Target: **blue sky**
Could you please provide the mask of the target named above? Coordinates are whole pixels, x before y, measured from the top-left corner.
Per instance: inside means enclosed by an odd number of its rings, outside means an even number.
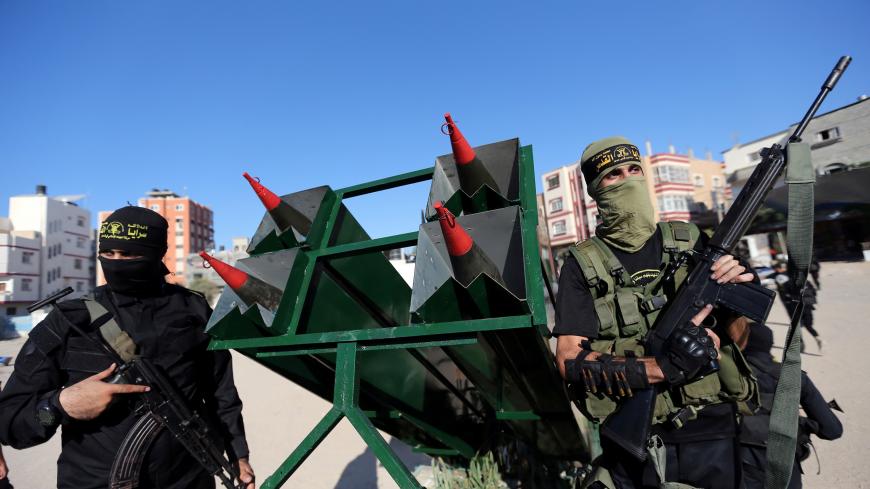
[[[474,145],[515,137],[533,145],[537,174],[574,161],[588,141],[621,133],[641,144],[648,138],[657,152],[674,143],[679,152],[711,150],[716,157],[735,141],[747,141],[780,130],[800,117],[839,55],[851,54],[855,61],[822,110],[847,104],[870,92],[870,1],[591,2],[373,1],[360,2],[222,1],[79,2],[0,0],[0,216],[8,213],[8,196],[32,193],[36,184],[46,184],[50,194],[88,194],[83,204],[93,212],[116,208],[158,186],[186,194],[215,210],[216,242],[227,245],[232,236],[253,234],[263,209],[240,174],[247,170],[280,194],[326,184],[338,188],[433,165],[434,157],[449,151],[448,141],[439,131],[442,113],[449,110]],[[415,230],[428,187],[420,185],[350,202],[350,207],[374,237]]]

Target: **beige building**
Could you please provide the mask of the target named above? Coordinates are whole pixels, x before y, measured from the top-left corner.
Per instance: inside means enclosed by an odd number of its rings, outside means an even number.
[[[726,203],[730,201],[731,191],[727,184],[724,171],[724,163],[713,160],[709,153],[705,159],[695,158],[690,149],[687,155],[681,155],[674,152],[654,154],[644,157],[645,174],[653,176],[648,180],[652,185],[651,193],[657,213],[656,220],[667,221],[678,220],[694,222],[703,227],[708,227],[716,224],[726,209]]]
[[[186,283],[185,276],[188,255],[201,251],[214,248],[213,212],[206,206],[199,204],[188,197],[179,195],[167,189],[154,189],[144,197],[138,199],[138,206],[148,208],[156,212],[165,218],[169,225],[167,233],[167,252],[163,261],[171,273],[167,278],[169,282],[182,284]],[[106,283],[101,270],[97,272],[97,284],[102,285]],[[100,224],[113,211],[101,211],[99,217]]]

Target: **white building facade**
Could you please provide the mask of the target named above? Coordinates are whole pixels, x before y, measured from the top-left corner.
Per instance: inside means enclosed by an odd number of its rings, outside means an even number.
[[[93,289],[95,285],[95,259],[93,233],[90,212],[74,203],[82,196],[62,196],[52,197],[47,195],[44,186],[38,186],[36,194],[11,197],[9,203],[9,221],[14,232],[32,232],[37,241],[39,250],[38,270],[35,284],[37,296],[41,298],[68,287],[72,287],[74,292],[68,298],[80,297]]]
[[[8,316],[12,317],[26,314],[25,307],[38,300],[39,296],[38,284],[40,275],[41,241],[34,231],[14,231],[9,218],[0,218],[0,316]]]

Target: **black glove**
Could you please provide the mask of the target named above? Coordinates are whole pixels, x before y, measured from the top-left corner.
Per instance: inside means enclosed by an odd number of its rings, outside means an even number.
[[[708,335],[705,329],[690,323],[687,327],[676,330],[668,342],[668,348],[660,355],[656,359],[668,383],[674,386],[680,386],[715,371],[714,362],[719,356],[712,339]]]

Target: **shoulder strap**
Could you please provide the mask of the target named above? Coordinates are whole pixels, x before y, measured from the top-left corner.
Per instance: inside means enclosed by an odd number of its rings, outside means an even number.
[[[598,297],[609,291],[614,292],[617,280],[622,284],[631,284],[631,279],[620,262],[607,246],[599,239],[594,236],[570,248],[571,252],[579,264],[590,291]]]
[[[89,314],[92,327],[98,328],[101,335],[112,349],[126,362],[129,362],[136,357],[136,346],[131,337],[121,329],[111,313],[101,304],[91,296],[87,296],[83,298]]]
[[[631,285],[631,277],[618,259],[607,245],[597,237],[594,236],[586,241],[591,242],[591,246],[594,246],[600,257],[603,261],[609,276],[619,280],[621,285]]]
[[[588,288],[593,294],[601,288],[611,289],[612,285],[603,262],[600,258],[596,249],[589,238],[572,246],[569,250],[578,263]]]

